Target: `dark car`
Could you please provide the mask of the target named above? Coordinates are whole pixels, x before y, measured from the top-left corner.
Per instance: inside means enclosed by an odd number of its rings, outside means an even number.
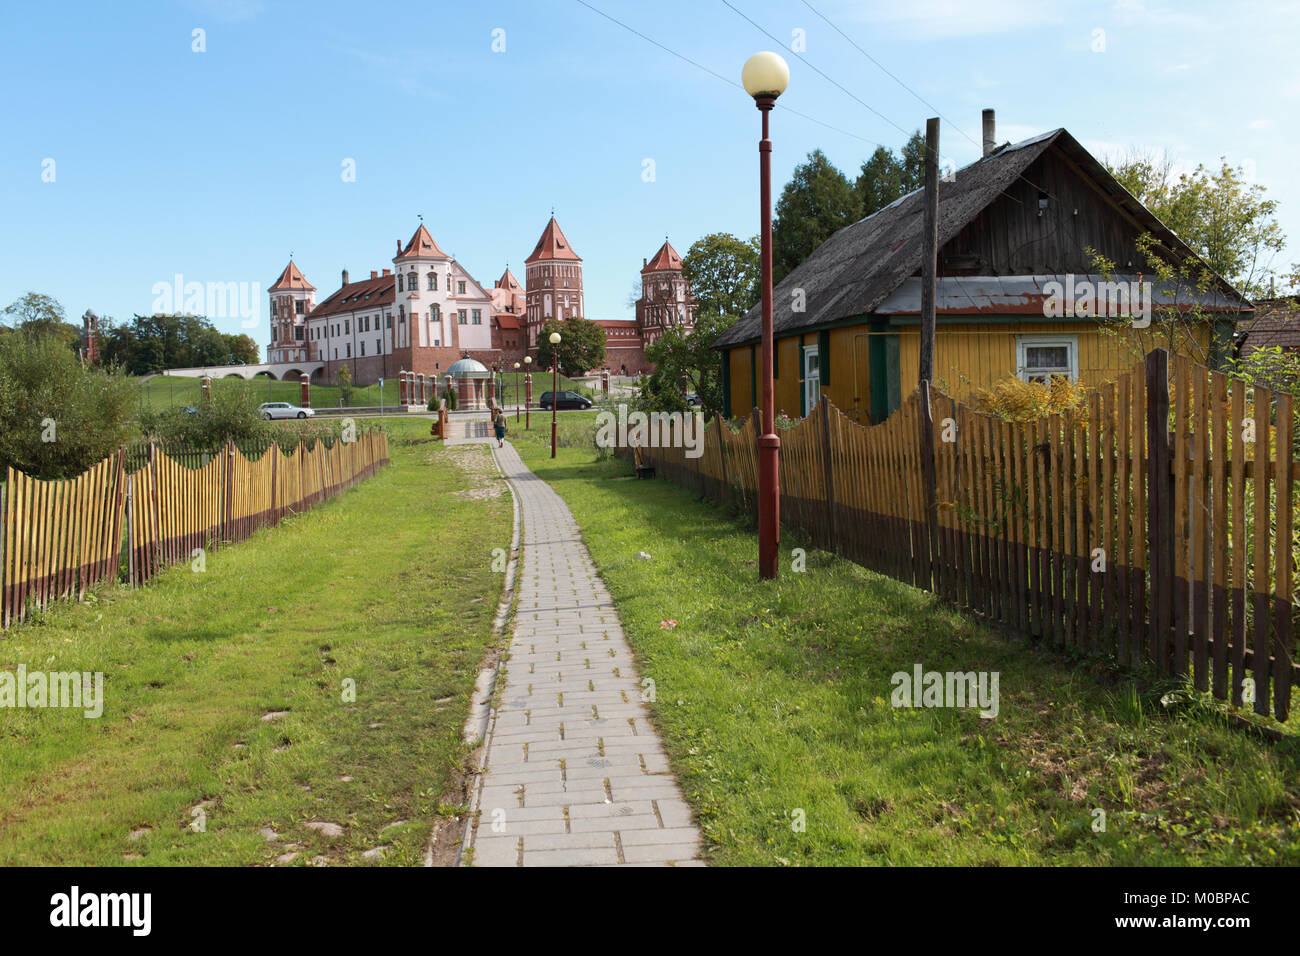
[[[546,391],[541,394],[539,405],[541,409],[550,409],[552,405],[552,396],[556,394],[555,406],[557,410],[583,410],[593,408],[593,403],[588,399],[577,392],[562,390],[557,393]]]

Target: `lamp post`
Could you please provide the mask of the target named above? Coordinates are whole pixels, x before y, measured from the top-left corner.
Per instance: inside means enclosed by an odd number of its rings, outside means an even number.
[[[769,135],[769,114],[789,83],[789,69],[783,58],[774,52],[760,52],[749,58],[742,69],[742,85],[753,98],[762,116],[762,138],[759,145],[760,159],[762,350],[762,435],[758,438],[759,454],[759,572],[762,579],[775,579],[778,573],[779,511],[779,458],[780,438],[775,434],[773,372],[773,319],[770,142]]]
[[[514,367],[516,371],[515,385],[516,397],[516,422],[520,421],[519,395],[520,387],[519,371],[520,367],[520,362],[515,362]]]
[[[552,459],[556,457],[557,435],[558,357],[558,345],[562,340],[559,332],[552,332],[548,338],[552,346],[553,368],[551,454]]]
[[[531,356],[525,356],[524,360],[525,366],[525,398],[524,402],[525,418],[525,427],[526,431],[530,429],[530,409],[532,390],[531,373],[530,371],[532,360]]]

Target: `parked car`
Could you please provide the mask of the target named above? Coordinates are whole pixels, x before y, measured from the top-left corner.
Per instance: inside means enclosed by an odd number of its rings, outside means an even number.
[[[593,402],[575,391],[562,390],[557,393],[546,391],[541,394],[539,405],[542,409],[550,409],[552,404],[552,396],[556,394],[555,406],[557,410],[583,410],[593,408]]]
[[[259,405],[259,411],[265,420],[293,418],[302,419],[315,415],[313,409],[296,406],[286,402],[270,402]]]

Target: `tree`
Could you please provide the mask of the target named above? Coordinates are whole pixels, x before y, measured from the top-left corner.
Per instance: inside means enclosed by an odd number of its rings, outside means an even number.
[[[8,465],[41,479],[72,478],[116,451],[129,435],[134,391],[129,382],[116,370],[86,369],[55,332],[34,332],[22,328],[0,338],[0,475]]]
[[[222,333],[202,316],[174,314],[135,315],[129,324],[118,326],[106,322],[101,324],[100,339],[100,353],[105,361],[122,365],[130,374],[143,375],[169,368],[257,363],[258,345],[248,336]]]
[[[679,328],[669,329],[646,349],[647,359],[656,365],[656,370],[642,390],[640,404],[645,410],[668,411],[683,411],[686,407],[681,387],[682,377],[686,378],[687,390],[697,393],[706,416],[721,413],[724,406],[721,376],[722,354],[710,345],[736,321],[736,316],[710,312],[699,312],[693,332],[685,333]]]
[[[61,304],[51,296],[34,292],[28,292],[4,309],[0,314],[6,316],[14,328],[38,335],[53,335],[72,352],[76,352],[81,343],[81,329],[77,325],[67,322],[65,312]]]
[[[779,282],[836,231],[860,218],[861,203],[848,180],[819,149],[809,154],[807,162],[796,167],[790,181],[785,185],[776,206],[773,228],[773,244],[774,282]]]
[[[336,381],[342,401],[343,405],[350,405],[353,392],[352,377],[349,366],[345,364],[339,368],[336,374]]]
[[[854,189],[860,204],[862,217],[871,215],[905,195],[924,185],[924,170],[925,140],[920,131],[915,131],[903,148],[901,158],[884,146],[879,146],[868,160],[862,164]]]
[[[1286,247],[1286,238],[1275,218],[1278,202],[1265,198],[1266,187],[1258,183],[1249,184],[1241,167],[1233,167],[1221,158],[1219,171],[1213,173],[1203,165],[1174,179],[1172,158],[1167,154],[1130,153],[1115,162],[1106,161],[1107,168],[1126,189],[1204,259],[1209,268],[1241,290],[1249,298],[1265,295],[1271,278],[1278,275],[1272,267],[1272,258]]]
[[[232,364],[257,364],[260,356],[258,345],[252,337],[246,334],[235,335],[226,333],[223,337],[226,347],[230,354]]]
[[[562,335],[558,350],[559,370],[567,376],[573,377],[599,367],[604,363],[606,351],[606,334],[604,328],[584,318],[572,317],[561,322],[554,319],[547,320],[539,331],[537,361],[540,371],[551,368],[553,347],[548,339],[551,334],[557,331]]]
[[[697,314],[712,313],[729,316],[743,316],[758,300],[760,295],[759,284],[761,275],[759,242],[757,237],[744,241],[728,233],[712,233],[694,242],[682,260],[683,273],[697,302]]]

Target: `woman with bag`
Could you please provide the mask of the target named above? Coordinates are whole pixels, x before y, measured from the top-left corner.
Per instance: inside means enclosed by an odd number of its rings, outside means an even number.
[[[501,406],[494,406],[492,418],[495,436],[498,442],[498,447],[503,447],[503,442],[506,432],[506,417]]]

